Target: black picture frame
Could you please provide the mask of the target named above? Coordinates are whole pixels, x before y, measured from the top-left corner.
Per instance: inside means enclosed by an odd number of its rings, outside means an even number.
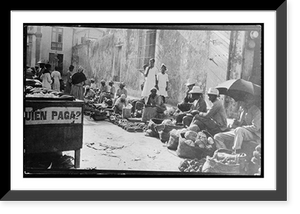
[[[47,191],[37,190],[11,190],[11,164],[10,155],[5,157],[1,157],[7,168],[2,174],[2,191],[0,196],[2,201],[286,201],[287,199],[287,109],[287,29],[287,1],[281,1],[280,4],[270,6],[268,9],[276,12],[276,58],[281,60],[276,60],[276,84],[277,86],[276,97],[281,99],[276,99],[276,130],[281,130],[276,132],[276,190],[255,190],[251,191],[229,190],[231,191],[211,190],[159,190],[148,191],[140,190],[94,190],[90,191],[86,190],[70,190],[66,191],[60,190]],[[11,153],[10,144],[5,144],[2,150],[9,154]],[[237,10],[258,10],[267,8],[233,8]]]

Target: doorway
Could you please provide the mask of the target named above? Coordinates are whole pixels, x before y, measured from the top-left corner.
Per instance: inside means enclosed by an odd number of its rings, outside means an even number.
[[[49,53],[49,62],[51,65],[51,70],[54,70],[57,65],[57,69],[61,74],[62,76],[63,72],[63,54]]]

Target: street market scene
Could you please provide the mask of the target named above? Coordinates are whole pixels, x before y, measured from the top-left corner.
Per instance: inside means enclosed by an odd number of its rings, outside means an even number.
[[[262,97],[262,30],[260,25],[69,25],[25,25],[24,40],[24,176],[86,173],[87,176],[96,173],[113,176],[136,175],[146,177],[150,175],[245,176],[263,176]]]

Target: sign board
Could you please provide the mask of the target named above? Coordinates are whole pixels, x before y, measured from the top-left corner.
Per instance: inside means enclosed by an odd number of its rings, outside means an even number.
[[[51,124],[81,124],[82,122],[82,108],[80,107],[47,107],[39,109],[35,109],[31,107],[26,107],[24,113],[25,125],[30,125]]]

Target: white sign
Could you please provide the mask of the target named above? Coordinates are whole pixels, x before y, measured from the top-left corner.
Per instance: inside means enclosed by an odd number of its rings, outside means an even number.
[[[78,124],[82,123],[82,115],[81,117],[82,112],[81,107],[48,107],[40,109],[33,110],[33,108],[31,107],[26,107],[24,113],[25,125],[49,124]]]

